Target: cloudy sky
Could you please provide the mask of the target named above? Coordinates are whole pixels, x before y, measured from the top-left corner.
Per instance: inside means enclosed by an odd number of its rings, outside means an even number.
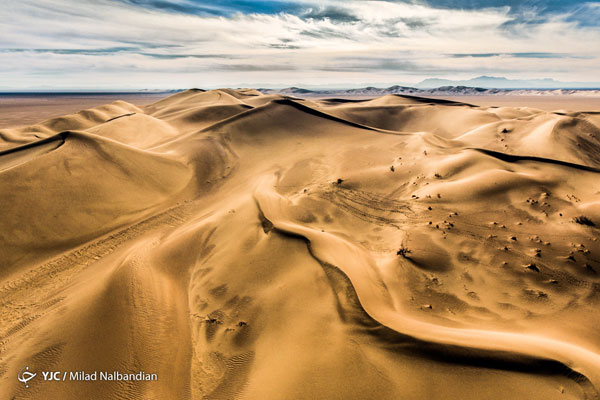
[[[214,0],[3,0],[0,24],[0,88],[91,88],[104,89],[254,86],[327,85],[341,87],[372,85],[411,84],[430,77],[466,79],[481,75],[502,76],[515,79],[550,78],[565,81],[600,81],[600,1],[538,0],[514,1],[484,0],[400,0],[391,1],[347,0],[339,1],[285,0]]]

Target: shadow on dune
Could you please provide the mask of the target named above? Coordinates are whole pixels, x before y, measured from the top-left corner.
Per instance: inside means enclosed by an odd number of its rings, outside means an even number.
[[[61,142],[57,143],[55,149],[59,147],[65,143],[66,139],[70,133],[69,131],[65,131],[55,135],[33,142],[23,145],[10,148],[6,150],[0,151],[0,157],[6,155],[10,154],[24,151],[29,149],[33,149],[40,146],[51,143],[56,142]]]
[[[580,170],[592,172],[600,172],[600,168],[597,168],[585,165],[573,163],[565,161],[549,158],[538,157],[532,156],[526,156],[514,155],[491,150],[484,149],[478,148],[468,148],[474,150],[506,162],[516,163],[524,161],[531,161],[551,164],[563,166]]]

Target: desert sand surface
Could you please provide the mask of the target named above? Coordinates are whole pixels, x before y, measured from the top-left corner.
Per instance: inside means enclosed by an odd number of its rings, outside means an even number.
[[[0,398],[17,399],[598,399],[600,387],[600,112],[549,111],[529,106],[492,107],[443,100],[391,95],[367,100],[295,98],[249,90],[195,90],[182,92],[145,106],[119,101],[21,127],[0,129]],[[112,371],[157,374],[157,381],[44,381],[39,375],[25,385],[16,378],[25,365],[32,371]]]

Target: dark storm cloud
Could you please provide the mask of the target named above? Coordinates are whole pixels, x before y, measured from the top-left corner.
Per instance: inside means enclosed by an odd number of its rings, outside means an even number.
[[[316,27],[313,29],[300,31],[300,35],[306,36],[318,39],[338,38],[349,39],[353,37],[346,33],[338,31],[328,27]]]
[[[269,44],[268,46],[269,48],[278,49],[299,49],[302,47],[295,45],[293,45],[285,43],[276,43],[272,44]]]
[[[333,6],[328,6],[320,8],[311,8],[300,16],[304,18],[321,19],[328,19],[335,22],[356,22],[360,20],[357,16],[348,11],[348,10],[341,7]]]
[[[140,49],[137,47],[131,47],[120,46],[116,47],[87,49],[54,49],[32,48],[34,49],[26,48],[8,48],[0,49],[0,52],[7,53],[21,53],[25,52],[42,53],[49,53],[63,55],[105,55],[113,53],[126,52],[134,52]]]
[[[401,72],[407,74],[436,73],[434,74],[445,73],[458,72],[463,70],[458,70],[451,67],[444,67],[434,66],[409,60],[403,60],[395,58],[379,58],[357,57],[341,57],[335,59],[336,62],[315,68],[316,70],[330,72],[363,72],[378,71]]]
[[[226,71],[256,72],[257,71],[291,71],[296,70],[296,67],[286,64],[220,64],[216,66],[219,70]]]
[[[450,54],[449,56],[456,58],[465,58],[469,57],[478,58],[486,58],[500,56],[506,56],[520,58],[540,58],[544,59],[549,58],[566,58],[577,57],[568,54],[560,53],[536,52],[517,52],[513,53],[462,53]]]
[[[228,54],[172,54],[152,53],[140,52],[141,55],[158,59],[163,59],[167,60],[188,58],[207,59],[213,58],[228,59],[235,59],[241,57]]]
[[[306,8],[302,4],[289,1],[274,1],[264,0],[260,1],[246,0],[222,0],[218,1],[188,0],[179,1],[173,0],[120,0],[129,4],[147,9],[164,11],[176,13],[205,16],[207,15],[224,16],[230,16],[236,13],[251,14],[275,14],[283,12],[294,14],[300,13]]]
[[[206,6],[198,2],[188,2],[161,0],[124,0],[124,2],[144,8],[179,13],[185,14],[204,15],[211,14],[224,15],[225,13],[219,8]]]

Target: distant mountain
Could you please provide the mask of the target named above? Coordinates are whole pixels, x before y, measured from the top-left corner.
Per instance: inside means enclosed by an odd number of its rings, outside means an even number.
[[[290,87],[281,90],[280,93],[282,93],[284,92],[288,94],[309,94],[314,92],[312,90],[295,87]]]
[[[600,89],[517,89],[489,88],[465,86],[457,86],[451,85],[432,88],[419,88],[395,85],[390,87],[384,88],[369,87],[354,89],[328,90],[311,90],[295,87],[280,89],[257,89],[264,94],[272,94],[276,93],[290,96],[313,97],[370,97],[381,96],[391,94],[396,94],[420,96],[434,96],[438,95],[451,96],[502,95],[577,95],[600,96]]]
[[[565,89],[600,88],[600,82],[567,82],[557,81],[550,78],[522,80],[512,80],[504,77],[482,76],[466,80],[453,80],[433,78],[426,79],[417,84],[416,87],[421,88],[438,88],[444,86],[462,86],[486,88],[519,89]]]

